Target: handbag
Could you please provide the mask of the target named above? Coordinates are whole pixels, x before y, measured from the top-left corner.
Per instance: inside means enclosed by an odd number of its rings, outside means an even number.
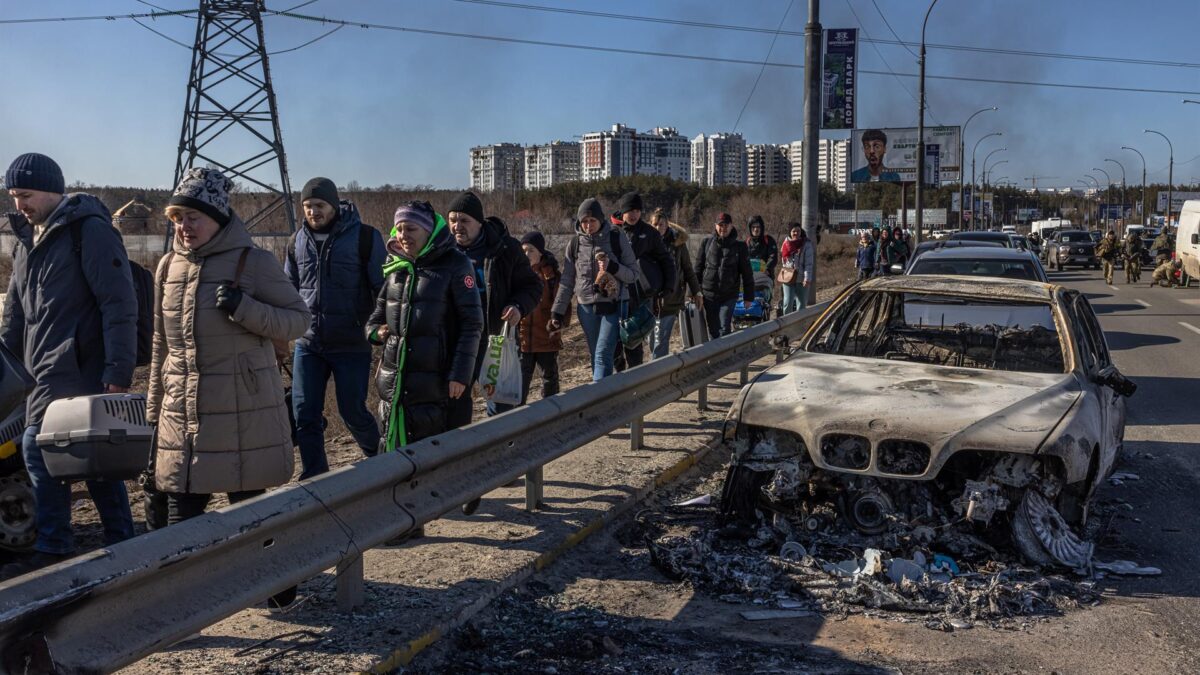
[[[789,285],[795,282],[797,274],[797,270],[793,267],[788,267],[786,266],[781,268],[777,274],[776,281],[784,285]]]
[[[619,322],[619,337],[624,347],[628,349],[636,349],[655,327],[655,318],[650,301],[642,301],[629,314],[629,316]]]

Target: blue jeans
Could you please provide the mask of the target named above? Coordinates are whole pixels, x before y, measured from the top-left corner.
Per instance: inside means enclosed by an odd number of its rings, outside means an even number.
[[[673,313],[671,314],[665,314],[657,318],[654,329],[648,338],[650,342],[652,351],[652,359],[655,359],[667,356],[670,352],[670,341],[672,332],[678,315]]]
[[[75,549],[71,524],[71,492],[69,484],[50,477],[41,452],[35,441],[39,426],[26,427],[22,441],[22,454],[32,483],[36,507],[37,534],[34,549],[39,552],[60,555],[71,555]],[[87,486],[103,525],[105,542],[110,545],[136,536],[124,481],[111,481],[89,480]]]
[[[807,288],[799,283],[782,285],[783,291],[783,302],[781,314],[786,314],[806,308]]]
[[[335,383],[336,401],[340,415],[355,441],[367,457],[376,454],[380,438],[379,425],[367,408],[366,403],[372,356],[370,352],[324,353],[310,350],[298,343],[294,353],[292,404],[297,427],[296,434],[302,466],[301,480],[329,471],[324,436],[324,412],[327,382],[332,374]]]
[[[593,381],[598,381],[612,374],[614,367],[614,351],[619,338],[619,319],[622,314],[618,311],[604,315],[596,314],[594,305],[578,304],[577,310],[578,319],[585,336],[593,364]]]
[[[732,332],[732,324],[733,312],[735,305],[739,300],[735,298],[724,302],[719,302],[706,297],[704,301],[704,311],[710,339],[717,339]]]

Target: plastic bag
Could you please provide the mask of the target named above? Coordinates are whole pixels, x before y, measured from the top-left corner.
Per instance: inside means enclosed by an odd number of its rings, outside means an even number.
[[[486,399],[494,403],[509,405],[519,405],[521,401],[522,375],[519,357],[519,349],[516,326],[506,324],[502,335],[489,336],[488,345],[479,373],[478,380],[485,390],[491,389],[491,394]]]

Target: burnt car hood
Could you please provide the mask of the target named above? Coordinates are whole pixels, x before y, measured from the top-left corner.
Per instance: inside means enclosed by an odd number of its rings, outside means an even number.
[[[801,352],[764,372],[744,390],[739,410],[733,411],[740,425],[784,429],[802,437],[816,466],[829,469],[818,452],[820,438],[831,433],[865,436],[874,448],[887,439],[922,442],[930,447],[931,459],[925,473],[906,477],[932,479],[952,453],[966,449],[1034,454],[1081,395],[1081,387],[1072,373],[1045,374],[948,367],[898,361]],[[871,466],[858,474],[892,476],[876,469],[873,451]]]

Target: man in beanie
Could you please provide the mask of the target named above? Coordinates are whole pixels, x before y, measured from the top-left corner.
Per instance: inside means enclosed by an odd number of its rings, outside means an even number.
[[[517,326],[522,318],[533,312],[542,295],[543,283],[533,271],[519,241],[510,235],[504,222],[495,217],[485,217],[482,202],[473,192],[466,191],[455,198],[448,207],[448,222],[458,248],[471,259],[476,273],[476,284],[484,310],[485,325],[477,358],[476,379],[486,351],[489,336],[502,335],[506,324]],[[470,399],[463,398],[451,412],[458,427],[471,422],[472,407]],[[506,411],[513,407],[488,403],[489,415]]]
[[[704,239],[694,265],[695,272],[701,283],[707,327],[712,340],[731,333],[733,312],[740,288],[744,304],[748,305],[754,301],[754,283],[749,254],[745,242],[739,241],[730,214],[720,213],[714,226],[715,234]]]
[[[765,232],[765,226],[762,216],[755,215],[750,218],[748,223],[749,235],[746,242],[751,259],[762,260],[769,279],[774,283],[776,272],[776,268],[779,258],[779,248],[775,239]]]
[[[624,316],[630,316],[642,303],[653,303],[653,312],[658,313],[661,298],[674,289],[677,282],[677,273],[674,261],[658,230],[642,220],[643,200],[638,192],[628,192],[621,197],[619,204],[623,230],[631,244],[639,269],[639,280],[630,289],[630,299],[625,308]],[[615,357],[615,367],[618,372],[643,364],[644,359],[644,345],[640,343],[631,349],[618,342]]]
[[[340,199],[335,184],[328,178],[319,177],[307,181],[301,194],[305,225],[291,236],[285,264],[286,273],[312,313],[312,322],[306,334],[296,343],[293,359],[292,406],[296,425],[295,434],[302,465],[301,480],[329,471],[324,440],[324,410],[328,380],[333,376],[339,414],[365,456],[376,454],[380,438],[379,427],[366,405],[371,366],[371,347],[361,329],[373,310],[383,280],[384,246],[380,231],[363,223],[353,202]]]
[[[0,577],[10,578],[69,557],[75,549],[71,525],[70,485],[51,478],[35,440],[48,404],[56,399],[104,393],[123,393],[131,386],[136,357],[138,308],[127,254],[106,206],[96,197],[83,193],[65,195],[64,177],[58,165],[47,156],[30,152],[13,160],[5,175],[5,185],[20,214],[8,216],[17,240],[0,335],[0,341],[23,362],[37,384],[27,399],[25,432],[21,449],[33,487],[36,504],[37,534],[33,555],[0,568]],[[122,481],[87,481],[89,491],[102,520],[106,543],[111,544],[134,536],[127,492]]]

